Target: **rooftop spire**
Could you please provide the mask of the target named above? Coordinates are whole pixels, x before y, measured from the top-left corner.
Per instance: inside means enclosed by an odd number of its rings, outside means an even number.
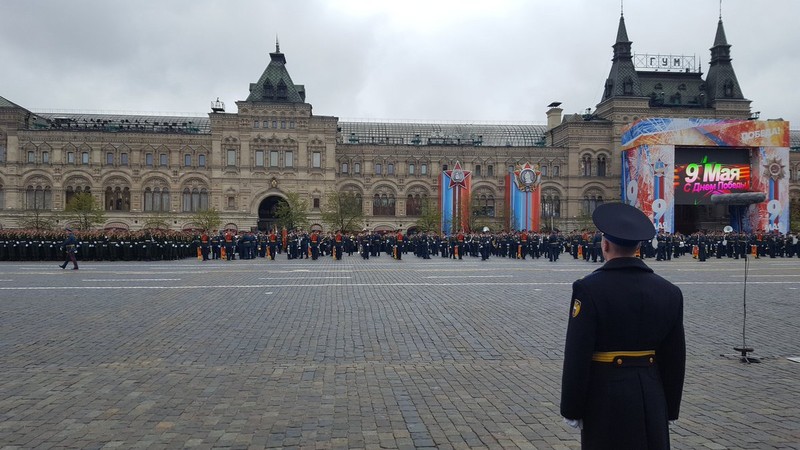
[[[280,49],[278,36],[276,33],[276,53],[280,53]]]
[[[713,47],[711,49],[711,58],[709,71],[706,79],[707,89],[707,99],[711,101],[718,99],[744,99],[731,62],[731,46],[727,41],[723,24],[721,17],[720,17],[717,28]]]
[[[621,14],[619,23],[617,36],[616,39],[616,43],[630,43],[627,33],[624,19],[624,15]]]
[[[615,43],[613,49],[612,67],[606,83],[603,100],[613,97],[622,96],[641,96],[641,88],[637,73],[633,65],[632,44],[628,37],[623,14],[621,14]]]

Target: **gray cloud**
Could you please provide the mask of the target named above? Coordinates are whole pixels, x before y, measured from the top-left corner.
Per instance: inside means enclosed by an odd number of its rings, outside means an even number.
[[[268,62],[278,34],[293,82],[305,85],[315,113],[352,118],[479,121],[543,122],[547,103],[561,100],[569,113],[597,105],[608,70],[619,17],[618,0],[501,0],[490,2],[443,0],[384,2],[361,0],[326,0],[220,1],[216,0],[115,2],[105,1],[10,0],[0,6],[0,95],[28,108],[41,109],[208,112],[209,102],[218,96],[235,111],[234,101],[246,99],[249,83],[256,81]],[[782,118],[800,123],[800,95],[793,85],[800,66],[796,45],[800,33],[792,20],[800,15],[800,2],[785,0],[762,1],[732,0],[725,2],[723,18],[736,72],[744,93],[763,118]],[[719,11],[717,0],[674,0],[669,2],[629,1],[625,6],[626,25],[635,53],[695,54],[707,72]]]

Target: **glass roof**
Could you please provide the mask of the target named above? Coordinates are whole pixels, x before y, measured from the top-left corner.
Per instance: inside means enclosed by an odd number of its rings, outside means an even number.
[[[405,122],[349,121],[341,120],[339,124],[340,134],[338,139],[341,144],[364,145],[448,145],[461,146],[465,145],[476,146],[544,146],[546,129],[546,125],[522,124],[459,123]]]
[[[129,115],[117,114],[52,113],[36,112],[36,118],[33,122],[32,129],[37,130],[57,130],[151,133],[198,134],[210,134],[210,121],[209,117]]]

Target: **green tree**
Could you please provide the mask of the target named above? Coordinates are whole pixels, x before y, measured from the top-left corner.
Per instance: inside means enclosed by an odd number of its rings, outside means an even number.
[[[434,201],[428,197],[426,197],[422,200],[421,209],[421,214],[415,223],[420,232],[440,232],[441,222],[441,212],[436,201]]]
[[[33,229],[39,231],[52,229],[55,225],[55,220],[51,217],[45,215],[45,210],[38,205],[35,205],[33,209],[26,209],[18,220],[18,226],[22,228]]]
[[[218,229],[221,223],[220,213],[214,208],[210,208],[203,210],[199,210],[192,216],[191,221],[192,223],[202,230],[211,230]]]
[[[278,203],[276,213],[276,223],[279,227],[291,230],[298,228],[307,228],[309,224],[308,215],[308,201],[304,199],[297,193],[291,192],[286,194],[286,200]]]
[[[364,217],[361,198],[356,196],[354,193],[334,191],[328,194],[322,214],[322,220],[334,229],[346,232],[355,232],[362,229]]]
[[[80,230],[89,230],[105,221],[105,213],[100,204],[90,192],[75,194],[67,204],[64,211],[64,216],[67,221],[74,224]]]

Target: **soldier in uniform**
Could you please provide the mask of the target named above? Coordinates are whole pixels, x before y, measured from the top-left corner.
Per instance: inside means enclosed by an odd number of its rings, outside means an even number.
[[[683,297],[679,288],[656,274],[640,259],[634,257],[637,243],[651,239],[656,234],[652,222],[639,210],[624,203],[607,203],[597,207],[593,214],[593,221],[603,233],[602,249],[608,262],[591,274],[574,283],[565,347],[560,410],[569,425],[581,429],[582,449],[669,449],[669,422],[678,419],[685,373],[685,340],[683,324]]]
[[[68,228],[66,230],[68,234],[62,245],[63,245],[65,253],[65,262],[58,267],[65,269],[68,263],[72,262],[73,266],[72,270],[77,270],[79,269],[75,255],[78,242],[72,230]]]

